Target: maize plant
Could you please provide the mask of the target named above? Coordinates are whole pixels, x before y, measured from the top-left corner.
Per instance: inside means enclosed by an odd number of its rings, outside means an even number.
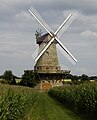
[[[23,119],[23,118],[27,113],[29,110],[30,106],[32,106],[32,108],[34,104],[36,99],[36,95],[35,91],[34,93],[32,89],[28,88],[21,87],[9,86],[11,87],[4,86],[3,87],[0,85],[1,88],[0,91],[2,91],[2,94],[0,94],[0,120],[19,120]],[[3,88],[5,87],[5,89]]]
[[[96,116],[97,112],[97,84],[95,83],[89,83],[85,84],[77,85],[65,87],[58,87],[54,88],[49,91],[49,94],[54,97],[59,101],[70,108],[75,110],[76,111],[85,114],[83,113],[88,114],[93,114],[93,115],[95,114]]]

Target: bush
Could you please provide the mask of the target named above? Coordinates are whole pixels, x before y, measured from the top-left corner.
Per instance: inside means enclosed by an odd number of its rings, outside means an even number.
[[[33,71],[26,70],[25,72],[24,70],[24,75],[22,75],[22,80],[20,81],[20,85],[31,87],[34,87],[36,84],[34,73]]]
[[[74,110],[77,112],[84,114],[85,112],[85,114],[89,114],[96,115],[97,113],[97,84],[93,83],[89,83],[87,84],[78,85],[74,86],[70,86],[65,88],[54,88],[49,91],[49,94],[54,97],[59,101],[65,105]]]

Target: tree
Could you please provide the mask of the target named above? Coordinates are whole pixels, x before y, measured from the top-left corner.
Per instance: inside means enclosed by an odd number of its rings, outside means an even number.
[[[72,79],[73,75],[69,74],[66,76],[66,79]]]
[[[16,84],[15,78],[14,75],[13,75],[11,70],[7,70],[4,72],[3,79],[4,79],[3,82],[5,81],[5,83],[12,84]]]
[[[31,87],[34,87],[36,84],[34,72],[30,70],[28,70],[24,71],[24,74],[22,75],[22,79],[20,83],[20,85]]]
[[[87,81],[89,81],[89,77],[87,75],[83,74],[82,73],[81,80],[82,82]]]
[[[16,85],[16,81],[15,78],[17,78],[13,75],[11,82],[11,84]]]
[[[79,77],[76,75],[74,75],[74,77],[73,75],[71,79],[74,84],[78,84]]]
[[[91,75],[90,80],[97,80],[97,76],[92,76]]]
[[[2,77],[4,76],[0,75],[0,79],[4,78]]]

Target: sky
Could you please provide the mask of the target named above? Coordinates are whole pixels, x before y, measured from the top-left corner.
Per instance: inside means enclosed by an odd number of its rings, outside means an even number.
[[[60,25],[69,13],[73,12],[74,13],[78,13],[77,17],[74,21],[64,33],[61,37],[60,40],[64,45],[74,56],[78,61],[76,65],[71,64],[70,61],[59,52],[58,53],[59,62],[61,66],[61,68],[67,70],[71,70],[71,74],[82,75],[82,74],[93,75],[97,75],[97,22],[97,0],[80,0],[82,1],[76,0],[25,0],[0,0],[0,75],[2,75],[3,74],[5,70],[12,70],[13,74],[20,76],[23,74],[24,70],[30,70],[34,69],[35,61],[34,61],[32,56],[33,52],[37,49],[38,45],[36,43],[35,37],[35,33],[38,28],[41,29],[43,34],[47,33],[46,32],[42,26],[30,15],[28,11],[31,6],[35,8],[50,27],[55,31]]]

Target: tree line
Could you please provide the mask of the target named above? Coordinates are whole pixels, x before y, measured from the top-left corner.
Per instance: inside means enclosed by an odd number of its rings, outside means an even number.
[[[69,74],[68,75],[66,78],[67,79],[71,79],[72,83],[74,84],[78,84],[80,80],[80,83],[86,82],[92,80],[97,80],[97,76],[89,76],[91,77],[87,76],[89,75],[83,74],[81,76]]]
[[[11,70],[6,70],[3,75],[0,76],[0,82],[4,84],[17,85],[25,86],[32,87],[33,87],[37,84],[35,80],[35,76],[33,71],[29,71],[29,70],[24,71],[24,74],[20,77],[18,77],[14,75],[13,74]],[[20,80],[18,83],[17,80],[18,80],[20,79]]]
[[[4,84],[17,85],[26,86],[30,87],[34,87],[38,82],[39,81],[36,81],[34,72],[30,70],[29,70],[24,71],[24,74],[20,77],[18,77],[14,75],[13,74],[11,70],[6,70],[3,75],[0,76],[0,82]],[[68,76],[66,76],[66,79],[71,79],[72,83],[74,84],[78,84],[80,80],[80,82],[83,82],[93,80],[97,80],[97,76],[93,76],[89,77],[88,75],[83,74],[80,76],[76,75],[68,74]],[[17,80],[20,79],[20,80],[18,83]]]

